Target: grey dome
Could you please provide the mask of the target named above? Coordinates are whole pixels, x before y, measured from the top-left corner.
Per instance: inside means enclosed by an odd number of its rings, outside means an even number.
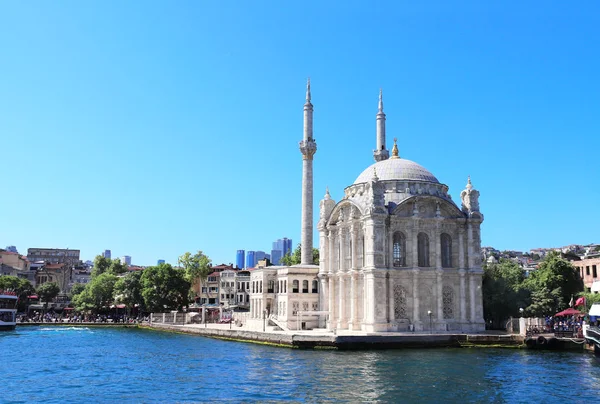
[[[373,178],[374,168],[376,171],[377,177],[382,181],[393,180],[412,180],[439,183],[436,177],[426,169],[420,165],[412,161],[401,158],[392,158],[374,163],[362,172],[355,181],[354,184],[369,182]]]

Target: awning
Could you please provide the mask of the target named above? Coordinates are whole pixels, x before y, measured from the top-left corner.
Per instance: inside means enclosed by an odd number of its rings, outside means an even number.
[[[572,308],[569,308],[565,310],[555,314],[554,316],[565,316],[582,315],[583,313],[577,310]]]
[[[590,309],[589,314],[591,316],[600,316],[600,304],[598,303],[594,303]]]
[[[62,310],[74,310],[74,308],[66,307]]]
[[[36,295],[32,295],[28,296],[28,299],[36,299],[40,298]]]
[[[591,288],[591,292],[593,293],[597,293],[600,292],[600,281],[594,281],[592,284]]]
[[[126,307],[126,305],[124,304],[119,304],[117,305],[116,306],[116,307],[121,309]]]

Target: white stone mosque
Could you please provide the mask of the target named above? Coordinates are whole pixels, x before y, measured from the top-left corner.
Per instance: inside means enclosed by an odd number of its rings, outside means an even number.
[[[344,196],[337,204],[327,191],[320,203],[320,217],[318,222],[320,262],[318,266],[312,263],[313,208],[313,184],[312,161],[317,149],[312,130],[313,107],[308,81],[304,117],[304,137],[300,144],[303,161],[302,202],[301,264],[289,267],[273,266],[251,271],[251,310],[247,326],[261,330],[267,324],[289,330],[321,328],[362,332],[446,332],[475,332],[484,330],[481,283],[480,226],[483,220],[478,201],[479,192],[473,188],[470,178],[461,195],[461,208],[454,203],[446,186],[424,167],[400,156],[395,138],[391,158],[386,147],[385,120],[382,96],[380,91],[376,138],[375,163],[364,170],[344,191]]]

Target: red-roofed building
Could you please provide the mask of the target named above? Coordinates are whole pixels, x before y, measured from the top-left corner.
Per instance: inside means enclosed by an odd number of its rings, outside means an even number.
[[[30,264],[26,257],[14,252],[0,250],[0,275],[4,275],[17,276],[23,278],[28,278],[28,274],[30,269]]]

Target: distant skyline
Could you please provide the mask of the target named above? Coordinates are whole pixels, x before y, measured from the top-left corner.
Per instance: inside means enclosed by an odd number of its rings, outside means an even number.
[[[22,254],[32,247],[79,249],[85,261],[111,248],[113,257],[130,255],[136,265],[154,265],[160,257],[173,264],[183,252],[202,250],[215,264],[235,262],[237,250],[269,251],[272,242],[283,235],[300,241],[300,219],[302,111],[306,79],[310,76],[314,109],[314,135],[319,148],[314,159],[315,246],[319,203],[327,185],[335,202],[343,198],[343,192],[373,160],[378,91],[383,88],[389,150],[396,136],[401,157],[420,163],[446,185],[456,204],[469,176],[481,194],[482,244],[506,251],[598,242],[600,189],[594,185],[600,170],[595,153],[600,147],[600,87],[597,39],[600,35],[600,2],[526,2],[432,1],[427,3],[380,1],[359,3],[342,1],[289,3],[262,1],[249,3],[128,1],[0,3],[0,34],[1,62],[0,133],[4,179],[1,205],[0,246],[15,245]]]

